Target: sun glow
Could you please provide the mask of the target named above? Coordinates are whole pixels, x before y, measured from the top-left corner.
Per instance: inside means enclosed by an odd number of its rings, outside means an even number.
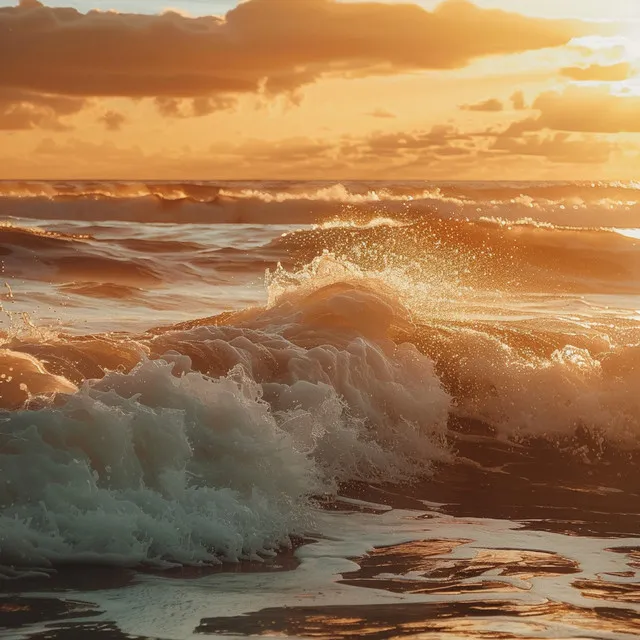
[[[624,44],[622,45],[623,51],[624,61],[630,64],[628,79],[616,84],[619,85],[611,90],[615,93],[640,96],[640,21],[633,21],[626,26],[623,32],[623,38]]]
[[[589,64],[606,69],[622,66],[626,68],[624,79],[586,78],[573,80],[576,84],[600,86],[614,95],[640,95],[640,21],[634,21],[629,24],[624,25],[618,35],[612,36],[594,35],[575,38],[571,41],[569,46],[585,57],[584,67]]]
[[[640,66],[640,3],[638,3],[638,14],[637,19],[633,19],[622,25],[620,33],[622,40],[622,46],[626,60],[636,67],[636,71],[639,71],[638,66]]]
[[[638,4],[637,9],[638,16],[631,19],[627,21],[621,25],[621,35],[627,38],[636,43],[640,43],[640,4]]]

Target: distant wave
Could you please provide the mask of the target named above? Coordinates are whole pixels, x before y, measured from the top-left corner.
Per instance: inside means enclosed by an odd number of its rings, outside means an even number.
[[[78,199],[94,200],[103,198],[108,199],[130,199],[152,197],[168,201],[189,199],[202,202],[215,201],[219,194],[220,186],[189,182],[142,182],[108,181],[5,181],[0,183],[0,198],[41,198],[69,200]]]
[[[201,202],[213,202],[221,195],[241,198],[283,202],[290,199],[353,202],[420,199],[431,196],[483,201],[502,200],[525,197],[570,201],[575,198],[584,201],[600,200],[604,197],[614,199],[636,201],[640,198],[640,182],[457,182],[393,181],[351,181],[337,182],[315,181],[221,181],[217,182],[179,181],[43,181],[26,180],[22,181],[0,181],[0,198],[83,198],[92,199],[105,198],[122,199],[154,197],[167,200],[191,200]]]
[[[561,225],[640,227],[640,186],[636,183],[454,183],[434,185],[422,182],[379,183],[356,182],[334,183],[302,182],[295,183],[279,182],[119,182],[115,181],[45,182],[0,182],[0,214],[22,218],[95,220],[117,220],[141,222],[297,224],[312,224],[347,215],[364,219],[390,217],[416,220],[428,213],[471,218],[490,216],[512,219],[530,217]]]

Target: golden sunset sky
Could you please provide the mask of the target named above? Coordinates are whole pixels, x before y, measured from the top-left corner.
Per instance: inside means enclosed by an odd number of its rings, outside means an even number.
[[[0,178],[237,179],[519,179],[637,179],[640,174],[640,0],[456,0],[409,2],[364,2],[329,0],[84,0],[43,3],[22,0],[19,4],[0,2]]]

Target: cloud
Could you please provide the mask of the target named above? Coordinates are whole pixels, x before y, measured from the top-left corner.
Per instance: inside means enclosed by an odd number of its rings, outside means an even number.
[[[203,96],[191,99],[182,99],[167,97],[156,97],[155,102],[157,109],[163,116],[171,118],[181,118],[200,117],[208,115],[217,111],[221,111],[232,109],[237,103],[237,98],[231,95],[217,95],[219,96],[207,97]]]
[[[511,96],[510,100],[512,104],[514,110],[526,110],[527,107],[523,91],[517,91]]]
[[[118,131],[126,121],[126,118],[123,114],[110,110],[100,116],[99,121],[104,125],[107,130],[112,131]]]
[[[250,140],[222,149],[223,153],[226,153],[237,158],[250,158],[252,162],[266,166],[291,165],[306,165],[317,166],[335,157],[338,152],[338,147],[335,141],[320,140],[304,137],[295,137],[274,142],[261,140]],[[221,149],[220,145],[215,145],[212,151],[219,153]]]
[[[500,112],[504,110],[504,104],[499,100],[494,98],[492,99],[488,99],[479,103],[462,105],[460,108],[467,111],[484,112]]]
[[[471,104],[465,104],[460,106],[460,110],[469,111],[495,113],[504,111],[507,107],[502,101],[496,98],[491,98],[480,102]],[[521,91],[516,91],[509,99],[513,110],[519,111],[528,109],[523,92]]]
[[[157,179],[213,179],[219,177],[236,178],[251,172],[259,176],[294,178],[301,175],[324,175],[349,170],[347,163],[339,157],[339,143],[303,137],[285,139],[275,142],[259,140],[247,140],[233,144],[217,143],[208,150],[195,150],[188,147],[169,153],[165,151],[153,152],[136,145],[121,147],[110,140],[102,143],[90,142],[71,137],[62,141],[46,137],[41,139],[34,150],[25,155],[8,155],[0,150],[0,170],[3,175],[33,175],[34,171],[41,177],[54,179],[68,174],[80,174],[91,179],[98,179],[107,175],[115,179],[133,179],[148,176],[150,170]]]
[[[622,151],[624,147],[594,135],[584,136],[562,133],[527,133],[517,138],[491,131],[466,133],[450,125],[438,125],[430,129],[403,131],[328,139],[299,136],[273,141],[252,139],[229,143],[217,143],[207,150],[186,147],[172,152],[146,150],[134,145],[127,148],[119,147],[111,141],[96,143],[70,138],[63,141],[43,137],[36,149],[18,154],[10,154],[0,149],[0,172],[12,178],[24,178],[37,173],[40,177],[61,178],[73,173],[96,179],[106,176],[124,179],[145,178],[151,170],[157,179],[237,179],[250,174],[257,179],[320,179],[329,176],[336,179],[391,178],[424,179],[425,175],[440,179],[474,179],[479,176],[521,179],[530,178],[532,170],[540,171],[544,167],[561,165],[563,177],[572,176],[582,180],[595,165],[600,172],[615,151]]]
[[[232,106],[233,97],[247,92],[288,93],[329,74],[366,76],[420,70],[461,68],[480,57],[560,46],[577,37],[590,33],[594,28],[575,21],[537,19],[503,11],[479,8],[466,0],[446,0],[431,12],[417,5],[370,2],[349,3],[332,0],[247,0],[222,17],[188,17],[171,11],[158,16],[93,11],[83,14],[72,8],[49,8],[34,0],[21,0],[19,7],[0,7],[0,90],[13,95],[12,104],[25,92],[35,96],[58,96],[80,100],[91,97],[157,98],[164,113],[173,117],[200,115]],[[43,98],[35,98],[30,104],[40,115],[28,116],[29,107],[19,107],[15,115],[5,115],[5,121],[15,119],[20,127],[55,123],[56,107],[46,107]],[[53,108],[53,117],[41,115]]]
[[[631,65],[627,62],[621,62],[621,63],[609,65],[600,65],[596,64],[586,67],[570,67],[562,69],[561,74],[564,76],[576,81],[597,81],[610,82],[623,81],[630,77],[632,70]]]
[[[465,132],[451,125],[437,125],[428,130],[387,133],[376,133],[342,146],[340,153],[348,157],[352,166],[370,160],[382,161],[386,169],[393,166],[429,167],[440,171],[440,164],[445,168],[452,162],[479,165],[487,158],[498,157],[505,161],[525,157],[537,157],[553,163],[581,165],[606,163],[616,149],[620,148],[618,144],[595,135],[583,136],[562,132],[523,132],[486,130],[477,132]]]
[[[378,108],[366,114],[367,115],[375,118],[388,119],[393,119],[397,117],[394,113],[381,108]]]
[[[26,90],[8,89],[0,86],[0,130],[25,130],[37,128],[42,128],[54,130],[62,130],[68,128],[62,118],[76,114],[86,106],[87,101],[82,98],[36,93]]]
[[[619,146],[606,140],[602,140],[592,136],[587,138],[573,138],[569,133],[557,132],[548,135],[540,134],[528,134],[522,137],[518,138],[507,135],[498,136],[491,147],[491,150],[500,151],[512,156],[536,156],[543,157],[548,161],[558,163],[601,164],[608,161],[612,152]]]
[[[459,177],[456,171],[463,171],[466,176],[483,171],[488,160],[494,162],[496,167],[509,168],[520,160],[527,159],[567,166],[582,167],[607,163],[614,152],[621,150],[622,146],[593,134],[588,136],[558,132],[545,133],[541,132],[528,133],[516,138],[495,131],[465,132],[451,125],[436,125],[429,129],[400,131],[389,133],[379,132],[359,137],[345,137],[340,140],[330,140],[306,138],[290,138],[274,144],[261,141],[249,141],[223,149],[216,147],[216,153],[222,153],[228,164],[237,166],[242,163],[253,171],[252,175],[273,177],[273,166],[285,177],[316,177],[324,175],[347,179],[368,176],[416,178],[424,177],[424,172],[442,177]]]
[[[368,136],[354,140],[350,140],[342,147],[342,153],[379,158],[391,158],[409,154],[419,154],[423,152],[437,153],[446,148],[450,148],[464,142],[468,142],[474,140],[471,136],[463,133],[457,128],[451,125],[437,125],[428,130],[416,130],[405,132],[398,132],[388,133],[376,132]]]
[[[619,133],[640,133],[640,95],[628,94],[612,94],[607,87],[571,85],[561,92],[552,91],[543,93],[536,98],[531,108],[539,111],[539,115],[511,124],[507,132],[513,137],[528,131],[537,131],[547,129],[559,131],[612,134]]]

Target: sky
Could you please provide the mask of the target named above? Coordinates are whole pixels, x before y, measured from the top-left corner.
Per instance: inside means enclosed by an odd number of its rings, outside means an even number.
[[[637,180],[640,172],[640,0],[438,0],[373,2],[336,0],[114,0],[23,0],[0,5],[0,179],[370,179]]]

